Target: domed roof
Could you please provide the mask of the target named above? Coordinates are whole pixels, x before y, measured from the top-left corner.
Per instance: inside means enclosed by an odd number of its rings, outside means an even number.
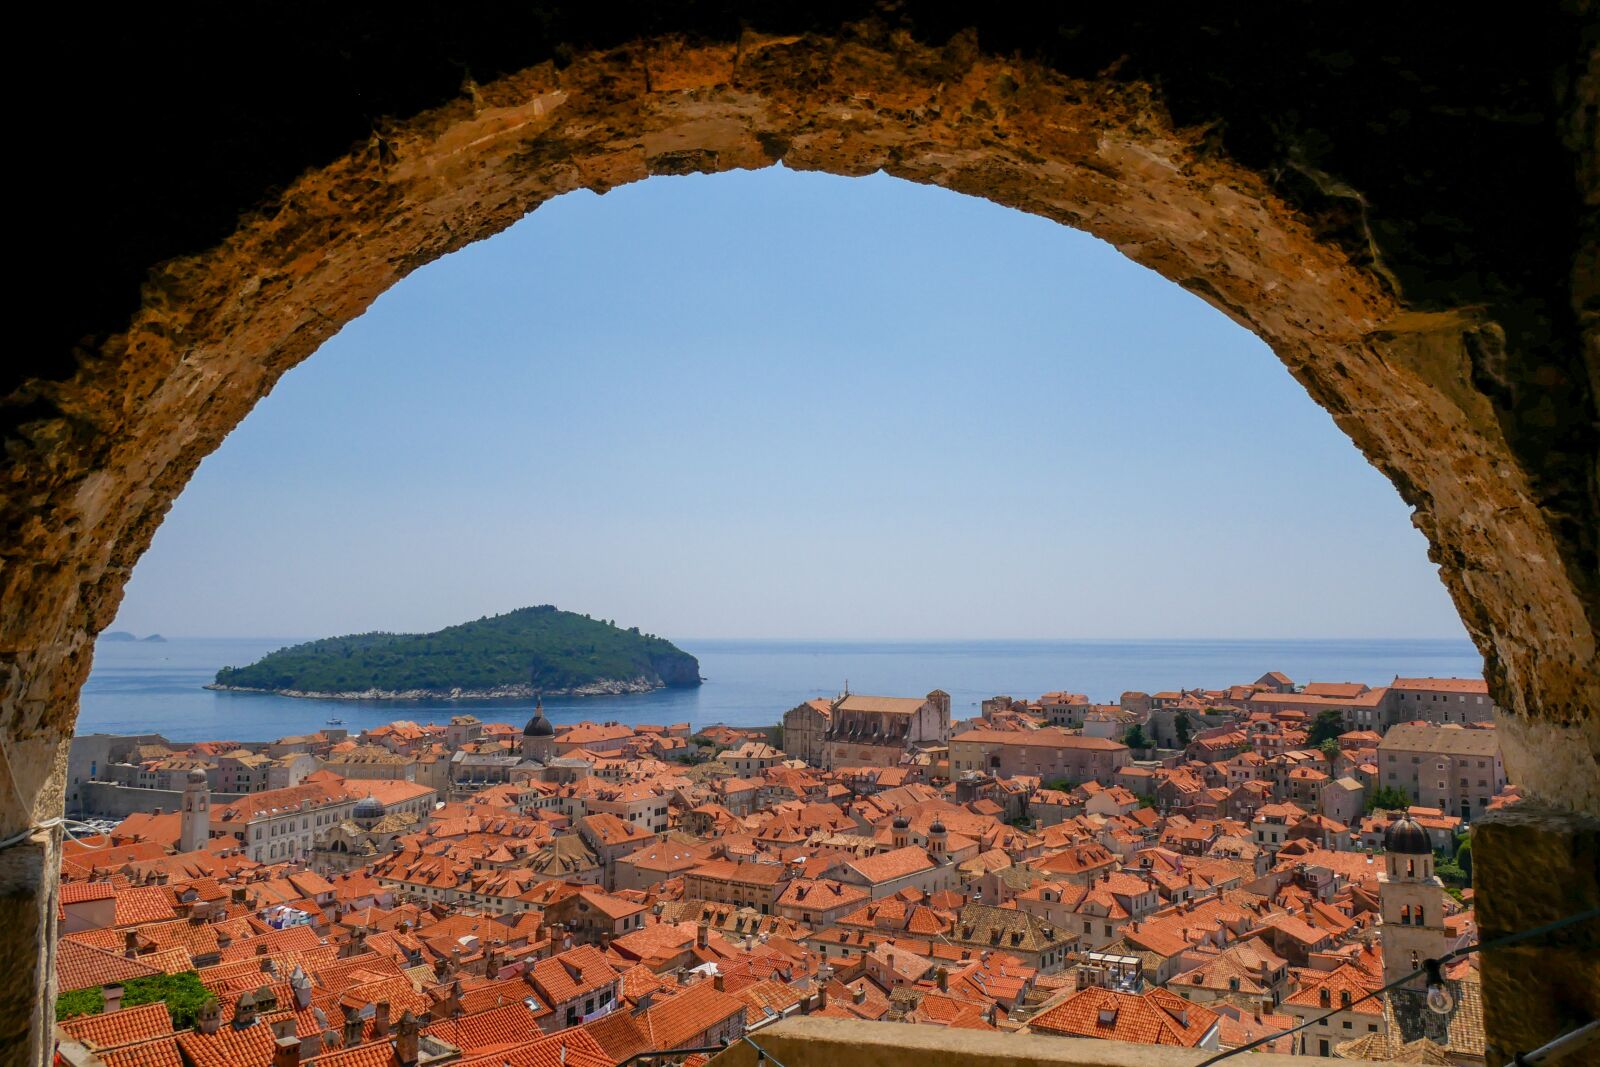
[[[191,769],[186,776],[189,783],[200,785],[206,784],[207,780],[207,776],[204,769],[196,767]]]
[[[382,803],[378,801],[369,793],[366,797],[355,804],[352,810],[352,817],[356,819],[379,819],[384,815],[384,808]]]
[[[1427,832],[1413,819],[1408,816],[1403,816],[1392,824],[1387,831],[1384,838],[1384,847],[1387,852],[1412,855],[1431,854],[1433,850]]]
[[[894,819],[892,824],[893,828],[902,830],[909,828],[910,822],[909,818],[904,815],[897,815]]]
[[[942,820],[936,819],[929,825],[929,832],[932,834],[943,834],[947,832],[946,828]]]
[[[529,737],[542,737],[553,736],[554,732],[553,725],[544,717],[542,707],[542,693],[536,696],[536,703],[533,715],[524,727],[523,735]]]

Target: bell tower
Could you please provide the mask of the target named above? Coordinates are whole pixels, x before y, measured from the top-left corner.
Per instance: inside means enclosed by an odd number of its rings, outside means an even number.
[[[1421,967],[1425,959],[1438,958],[1450,949],[1450,938],[1444,927],[1444,885],[1434,873],[1434,854],[1426,831],[1410,817],[1401,817],[1385,834],[1385,869],[1379,874],[1382,948],[1385,984],[1392,983]],[[1424,988],[1427,978],[1419,975],[1403,988]]]
[[[208,783],[205,771],[199,768],[189,770],[182,800],[179,846],[179,852],[191,852],[203,850],[210,836],[210,800]]]

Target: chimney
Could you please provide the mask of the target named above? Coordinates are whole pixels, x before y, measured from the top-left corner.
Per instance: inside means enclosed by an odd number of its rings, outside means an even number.
[[[137,956],[138,952],[138,936],[135,929],[130,928],[126,931],[124,941],[124,955],[129,958],[133,958]]]
[[[942,992],[948,991],[948,973],[945,968],[941,967],[935,971],[935,977],[937,988]]]
[[[235,1028],[244,1028],[253,1025],[256,1020],[256,999],[253,992],[247,990],[239,995],[236,1005],[233,1021]]]
[[[203,1034],[215,1034],[220,1027],[221,1021],[220,1002],[212,996],[207,998],[197,1013],[196,1022],[196,1029]]]
[[[725,990],[725,978],[720,971],[713,977],[713,985],[716,990],[720,992]]]
[[[297,966],[291,976],[290,983],[297,1011],[310,1007],[312,996],[312,983],[301,968]]]
[[[360,1013],[352,1010],[346,1017],[343,1030],[343,1043],[346,1048],[352,1047],[361,1043],[364,1026]]]
[[[389,1028],[390,1002],[385,1000],[377,1003],[374,1010],[373,1021],[373,1035],[375,1039],[383,1039],[388,1036]]]
[[[403,1067],[416,1067],[419,1057],[419,1027],[415,1017],[408,1009],[398,1021],[396,1028],[396,1039],[394,1049],[395,1060]]]
[[[697,925],[696,940],[696,946],[703,949],[708,946],[709,925],[703,922]]]
[[[276,1038],[272,1063],[272,1067],[299,1067],[300,1061],[300,1041],[298,1037],[292,1034]]]
[[[102,995],[104,1002],[104,1012],[109,1013],[119,1011],[124,993],[124,986],[118,982],[102,986]]]
[[[852,1002],[858,1005],[864,1002],[866,995],[864,986],[859,985],[852,991]]]

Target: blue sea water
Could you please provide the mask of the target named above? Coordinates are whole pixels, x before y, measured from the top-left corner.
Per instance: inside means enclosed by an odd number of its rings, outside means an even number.
[[[699,658],[705,684],[696,689],[546,701],[546,713],[557,724],[587,719],[642,723],[767,725],[803,699],[838,693],[847,682],[853,692],[919,696],[938,687],[950,693],[956,718],[976,715],[980,700],[1000,693],[1028,699],[1050,690],[1084,691],[1096,702],[1114,702],[1125,689],[1152,691],[1246,683],[1273,669],[1283,671],[1296,681],[1359,681],[1378,686],[1398,675],[1479,677],[1482,658],[1466,640],[1362,640],[1138,640],[877,642],[732,640],[683,640],[676,643]],[[221,666],[241,666],[295,640],[263,638],[173,638],[164,643],[101,642],[81,699],[78,732],[158,732],[174,740],[229,739],[251,741],[314,731],[335,715],[352,731],[401,718],[440,722],[465,711],[490,721],[520,722],[527,717],[527,703],[318,701],[266,695],[213,692],[202,688]]]

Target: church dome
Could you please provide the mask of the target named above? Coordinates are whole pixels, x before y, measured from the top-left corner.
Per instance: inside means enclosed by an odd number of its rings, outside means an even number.
[[[543,714],[542,705],[542,695],[536,697],[536,703],[533,716],[529,719],[522,732],[524,737],[546,737],[553,736],[554,732],[553,726]]]
[[[909,818],[903,815],[897,815],[894,819],[892,825],[895,830],[904,830],[909,828],[910,824]]]
[[[1392,853],[1415,855],[1431,854],[1433,850],[1427,832],[1414,820],[1408,816],[1404,816],[1393,823],[1387,831],[1384,838],[1385,851]]]
[[[365,798],[357,802],[352,810],[352,818],[359,820],[370,819],[374,820],[382,818],[384,811],[382,803],[378,801],[369,793]]]
[[[945,834],[947,831],[944,823],[940,819],[935,819],[929,827],[929,834]]]
[[[199,785],[203,785],[207,783],[207,777],[206,772],[202,769],[197,767],[191,769],[187,775],[187,781],[192,784]]]

